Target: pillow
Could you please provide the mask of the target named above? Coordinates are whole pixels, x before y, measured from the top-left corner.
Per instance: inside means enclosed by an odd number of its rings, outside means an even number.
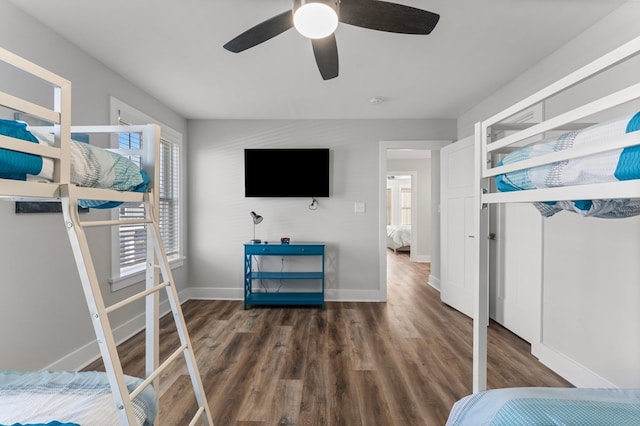
[[[0,149],[0,178],[19,180],[26,180],[26,174],[38,175],[42,168],[43,161],[40,156],[13,151],[5,149]],[[27,130],[27,125],[25,122],[0,119],[0,135],[11,137],[34,143],[39,143],[37,138],[31,132]]]

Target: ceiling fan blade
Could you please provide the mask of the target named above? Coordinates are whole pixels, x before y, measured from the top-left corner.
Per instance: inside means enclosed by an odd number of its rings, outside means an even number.
[[[315,58],[320,72],[324,80],[328,80],[338,76],[338,52],[335,34],[333,34],[321,39],[311,39]]]
[[[435,27],[440,17],[438,14],[408,6],[376,0],[343,0],[340,4],[340,22],[360,27],[382,31],[407,34],[429,34]]]
[[[226,43],[223,47],[231,52],[238,53],[248,49],[268,40],[284,32],[293,27],[293,15],[291,9],[265,21],[253,27]]]

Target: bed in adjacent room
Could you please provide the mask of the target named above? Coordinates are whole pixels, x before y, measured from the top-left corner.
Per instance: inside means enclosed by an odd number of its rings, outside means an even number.
[[[397,253],[398,251],[409,252],[411,243],[411,225],[387,225],[387,247]]]

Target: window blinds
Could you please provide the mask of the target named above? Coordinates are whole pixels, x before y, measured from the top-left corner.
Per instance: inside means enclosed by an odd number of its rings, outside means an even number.
[[[160,194],[159,207],[159,224],[162,241],[168,258],[179,255],[180,251],[179,206],[179,145],[161,138],[160,157],[159,161],[160,173],[159,190]],[[119,261],[121,272],[146,263],[146,229],[144,225],[133,224],[119,226]],[[124,205],[119,208],[119,219],[137,219],[145,217],[144,204],[138,205]],[[141,149],[140,135],[136,133],[121,133],[118,138],[119,148],[128,149]],[[130,160],[140,166],[142,159],[138,156],[130,156]],[[120,119],[119,124],[124,125],[131,125]]]

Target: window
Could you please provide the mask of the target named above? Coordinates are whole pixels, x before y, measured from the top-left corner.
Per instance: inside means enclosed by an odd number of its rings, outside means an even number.
[[[182,239],[180,186],[181,180],[180,154],[181,148],[181,135],[165,126],[113,98],[112,99],[112,121],[121,125],[155,123],[161,125],[160,165],[159,198],[159,222],[160,232],[167,256],[173,268],[182,264]],[[146,230],[144,225],[123,225],[114,229],[112,240],[114,248],[112,252],[112,292],[143,280],[146,260]],[[144,218],[145,214],[144,205],[123,205],[113,213],[115,218],[124,219]],[[141,148],[141,136],[136,133],[120,133],[117,142],[119,148],[136,149]],[[141,165],[141,158],[137,156],[129,158],[136,163]]]
[[[411,187],[403,187],[400,189],[400,193],[401,221],[401,225],[411,225]]]
[[[177,144],[161,139],[160,158],[160,174],[159,191],[160,195],[159,206],[159,223],[160,231],[166,254],[170,259],[180,254],[180,220],[179,187],[180,178],[179,173],[180,148]]]
[[[413,172],[397,172],[402,174],[387,175],[386,209],[387,211],[387,225],[404,225],[408,226],[412,225],[412,205],[415,201],[416,194],[413,192],[412,185],[414,178]]]

